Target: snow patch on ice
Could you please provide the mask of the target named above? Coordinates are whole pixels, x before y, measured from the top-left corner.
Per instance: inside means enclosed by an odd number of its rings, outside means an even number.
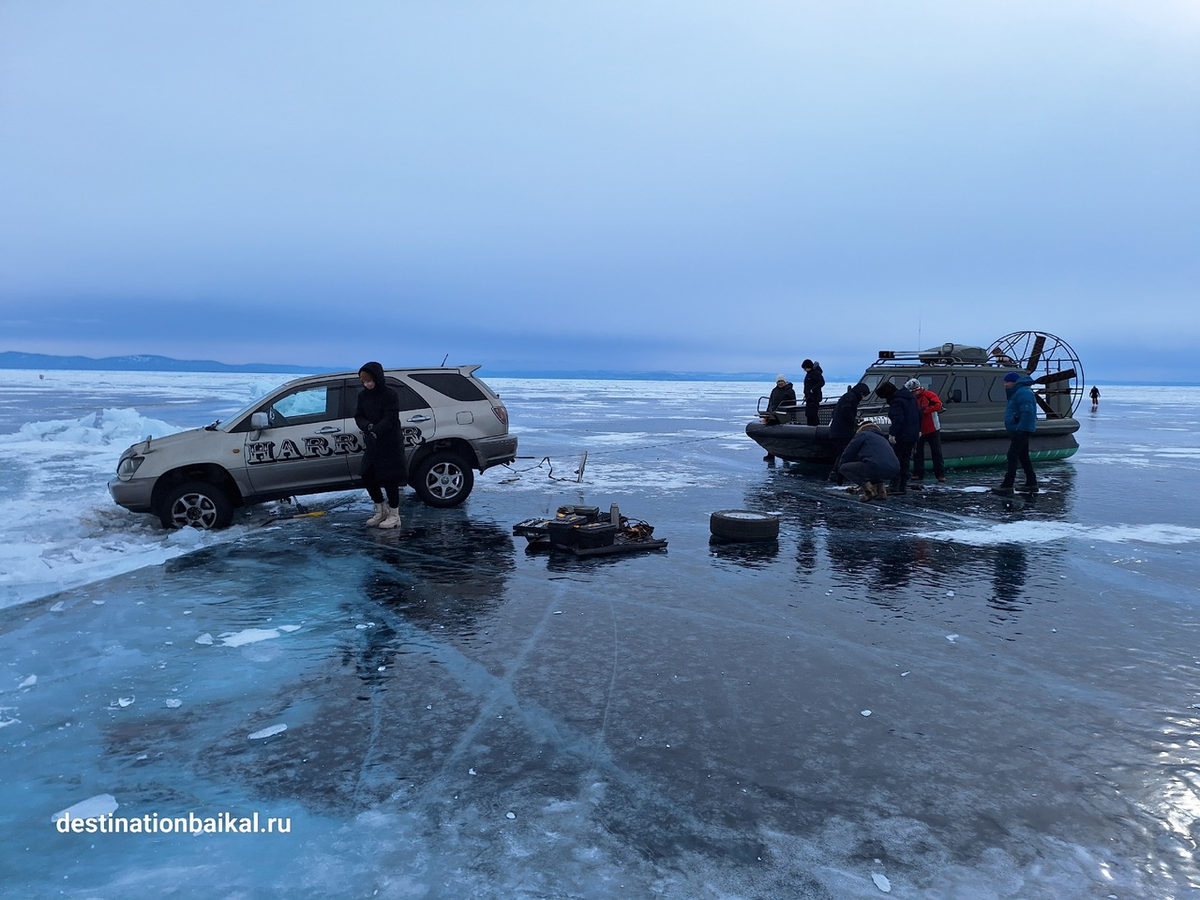
[[[985,527],[921,532],[916,536],[932,540],[950,541],[973,546],[988,546],[1013,543],[1034,544],[1065,540],[1084,540],[1117,543],[1137,542],[1162,545],[1171,545],[1200,542],[1200,528],[1164,524],[1089,526],[1076,523],[1024,520],[999,523]]]
[[[220,634],[222,645],[230,647],[236,647],[280,637],[282,632],[289,632],[297,630],[300,626],[281,626],[269,629],[257,628],[245,629],[238,632],[228,632]]]
[[[108,815],[116,811],[119,805],[114,796],[108,793],[91,797],[56,813],[51,817],[51,821],[55,822],[69,815],[72,818],[93,818]]]
[[[287,725],[282,723],[264,728],[249,735],[249,740],[261,740],[281,733],[287,730]]]

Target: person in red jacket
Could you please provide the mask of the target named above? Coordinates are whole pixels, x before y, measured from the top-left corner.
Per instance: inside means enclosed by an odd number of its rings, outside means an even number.
[[[914,481],[922,481],[925,469],[925,447],[929,445],[935,479],[940,483],[946,482],[944,459],[941,444],[938,414],[944,406],[936,393],[923,387],[918,379],[912,378],[907,381],[905,385],[913,395],[921,414],[920,436],[914,449],[914,471],[910,478]]]

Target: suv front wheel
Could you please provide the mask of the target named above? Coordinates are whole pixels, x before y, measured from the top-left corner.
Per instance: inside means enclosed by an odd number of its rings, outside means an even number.
[[[455,452],[441,451],[429,455],[416,465],[410,481],[418,496],[426,505],[438,508],[449,508],[461,504],[473,490],[473,470]]]
[[[159,511],[160,519],[164,527],[172,529],[190,527],[204,530],[227,527],[232,520],[233,504],[222,489],[206,481],[193,481],[182,483],[171,489],[164,498]]]

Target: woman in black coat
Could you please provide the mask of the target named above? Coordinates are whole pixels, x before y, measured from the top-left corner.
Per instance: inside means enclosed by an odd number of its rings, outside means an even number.
[[[395,390],[387,386],[381,363],[372,361],[365,364],[358,372],[363,388],[358,397],[355,420],[363,434],[365,446],[362,462],[361,477],[375,507],[374,514],[365,524],[387,529],[400,527],[399,504],[399,487],[407,483],[407,474],[399,412],[400,408],[399,397]]]

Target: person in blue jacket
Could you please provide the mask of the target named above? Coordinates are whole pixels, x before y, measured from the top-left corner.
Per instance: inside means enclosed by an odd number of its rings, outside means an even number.
[[[916,400],[907,387],[897,387],[893,382],[883,382],[876,389],[876,394],[888,403],[888,414],[890,422],[889,433],[900,468],[897,478],[892,483],[892,490],[896,493],[905,493],[909,482],[911,458],[915,446],[920,436],[921,414]]]
[[[842,476],[860,487],[862,491],[860,499],[865,502],[875,499],[887,499],[887,491],[884,480],[894,481],[900,470],[899,462],[889,442],[874,423],[865,423],[857,431],[840,456],[837,466]]]
[[[1012,495],[1017,490],[1030,493],[1038,493],[1038,486],[1030,455],[1029,445],[1031,436],[1036,432],[1037,406],[1031,386],[1034,382],[1030,376],[1010,371],[1004,378],[1007,400],[1005,416],[1005,425],[1010,441],[1007,457],[1007,470],[1003,481],[999,487],[991,489],[995,494]],[[1019,488],[1013,489],[1018,465],[1023,469],[1026,483]]]

